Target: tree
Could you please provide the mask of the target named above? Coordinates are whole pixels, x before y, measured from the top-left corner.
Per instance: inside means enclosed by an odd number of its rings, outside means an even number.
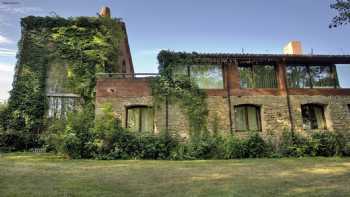
[[[350,23],[350,0],[336,0],[336,3],[331,4],[330,7],[338,12],[337,16],[335,16],[332,20],[331,24],[328,26],[331,28],[336,28],[336,27],[345,25]]]

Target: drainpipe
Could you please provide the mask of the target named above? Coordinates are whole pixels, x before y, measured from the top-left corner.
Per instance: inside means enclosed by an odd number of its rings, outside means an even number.
[[[280,74],[280,78],[282,75],[284,83],[282,83],[284,87],[286,95],[288,111],[290,124],[291,126],[291,133],[294,140],[294,134],[295,130],[294,121],[292,114],[292,110],[290,98],[289,91],[287,83],[286,74],[286,69],[285,71],[286,66],[285,62],[282,66],[280,64],[280,72],[283,72]]]
[[[231,70],[232,73],[232,71],[230,68],[229,70],[230,64],[227,64],[226,69],[227,67],[226,72],[226,86],[228,99],[229,115],[230,130],[231,134],[233,134],[232,119],[232,113],[231,96],[230,98],[231,92],[230,93],[231,86],[231,81],[228,79],[230,79],[229,74]]]
[[[168,130],[169,130],[168,126],[169,127],[168,123],[169,113],[168,104],[169,106],[168,96],[166,96],[165,101],[165,113],[166,123],[165,127],[167,127],[165,129],[167,134],[169,133]]]

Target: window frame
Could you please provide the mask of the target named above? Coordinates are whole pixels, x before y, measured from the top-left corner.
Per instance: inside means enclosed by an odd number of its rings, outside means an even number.
[[[236,105],[234,106],[234,110],[235,120],[234,118],[235,124],[235,131],[238,132],[262,132],[261,112],[261,106],[252,104],[239,104],[241,105]],[[245,122],[247,130],[243,130],[237,129],[236,115],[236,111],[235,108],[240,108],[243,107],[245,112],[244,117],[245,115],[246,122]],[[257,117],[256,118],[257,122],[258,130],[250,130],[249,125],[249,120],[248,107],[254,107],[256,111],[256,113],[255,113]]]
[[[337,76],[336,65],[337,64],[331,63],[320,63],[314,62],[316,63],[287,63],[285,66],[285,75],[286,79],[287,87],[291,89],[295,88],[296,89],[325,89],[329,88],[333,89],[335,88],[339,88],[339,81]],[[329,67],[332,81],[332,86],[330,87],[313,87],[315,86],[313,82],[313,77],[310,71],[311,69],[309,68],[314,66]],[[306,68],[306,75],[308,76],[305,76],[308,81],[310,87],[290,87],[288,72],[288,67],[297,67],[295,66],[304,67]]]
[[[242,62],[238,63],[237,68],[238,66],[239,84],[240,89],[277,89],[279,88],[278,75],[277,64],[278,63],[270,61],[272,62],[266,61],[268,62],[256,62],[250,63],[252,62],[245,63],[247,62]],[[250,69],[250,71],[252,74],[253,76],[253,67],[256,66],[263,67],[268,66],[272,66],[274,71],[275,81],[275,87],[242,87],[241,78],[240,68],[241,68],[245,67]]]
[[[328,130],[327,123],[325,115],[325,106],[324,104],[312,103],[305,103],[307,104],[303,104],[300,106],[302,119],[302,126],[304,130]],[[322,119],[324,126],[323,128],[319,128],[319,125],[317,124],[317,128],[314,128],[306,129],[304,125],[305,125],[303,113],[303,107],[305,107],[305,106],[310,108],[312,109],[315,116],[316,122],[317,122],[317,116],[314,108],[316,107],[320,109],[321,109],[322,114]]]
[[[152,106],[144,105],[130,105],[125,107],[126,112],[125,123],[125,128],[129,129],[128,128],[128,118],[129,114],[128,110],[131,109],[138,109],[136,108],[140,109],[138,110],[140,115],[139,119],[139,123],[138,127],[139,127],[138,131],[135,131],[141,133],[147,132],[154,133],[155,125],[154,118],[155,112]],[[152,131],[142,131],[142,116],[141,109],[146,109],[144,108],[152,109],[153,120],[152,127]]]

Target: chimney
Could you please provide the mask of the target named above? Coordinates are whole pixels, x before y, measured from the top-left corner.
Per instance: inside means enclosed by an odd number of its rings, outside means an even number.
[[[302,55],[303,53],[301,43],[300,41],[290,41],[283,49],[284,54],[295,55]]]
[[[99,15],[103,17],[110,17],[111,16],[110,12],[110,8],[106,6],[105,6],[101,8]]]

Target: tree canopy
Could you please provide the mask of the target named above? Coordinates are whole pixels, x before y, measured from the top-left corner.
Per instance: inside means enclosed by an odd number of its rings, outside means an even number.
[[[336,0],[336,2],[330,5],[331,8],[336,10],[337,12],[337,16],[335,16],[332,20],[331,24],[329,26],[331,29],[332,27],[334,28],[336,27],[345,25],[350,23],[350,0]]]

